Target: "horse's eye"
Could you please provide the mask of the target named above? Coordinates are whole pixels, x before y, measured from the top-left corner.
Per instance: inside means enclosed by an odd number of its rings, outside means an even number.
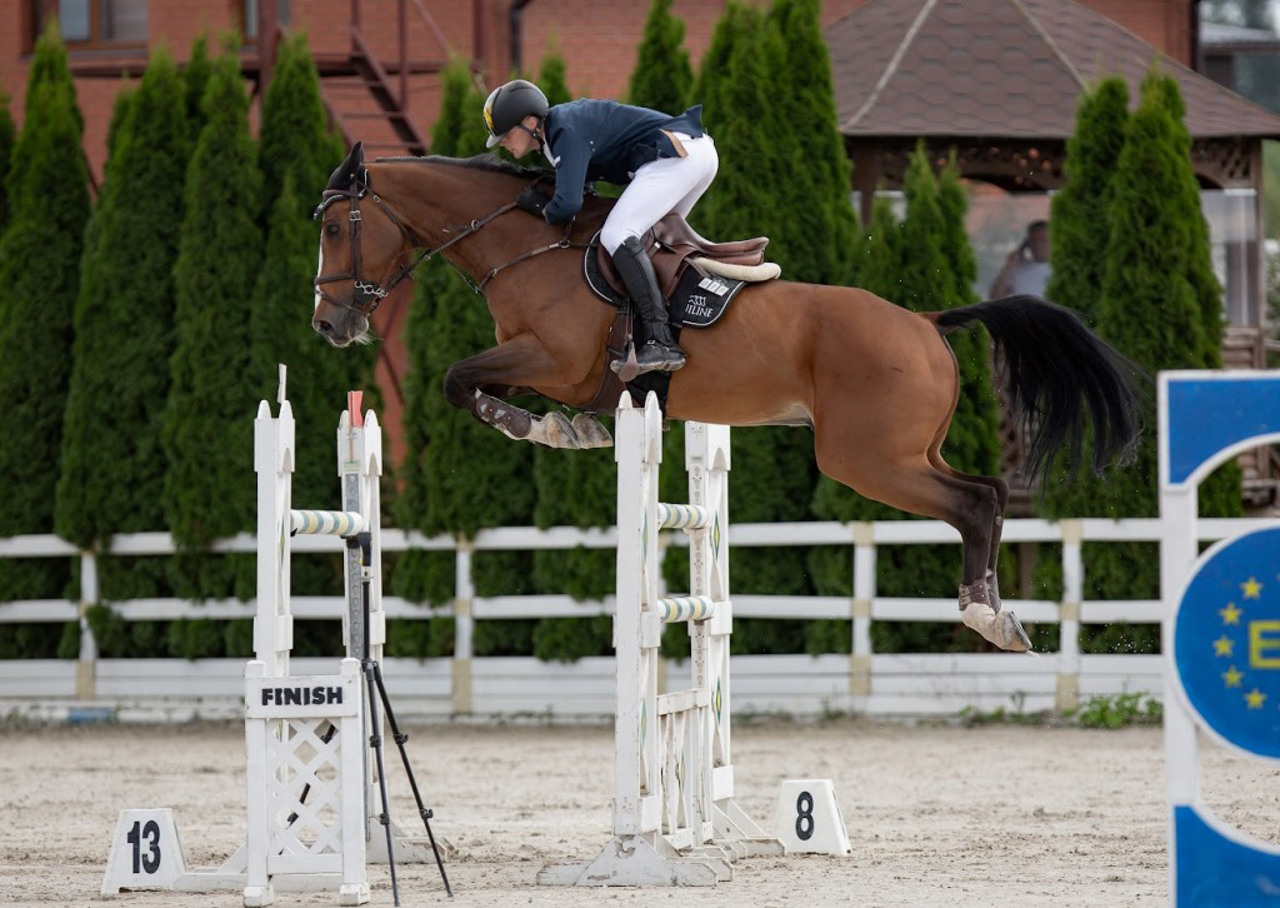
[[[335,223],[331,222],[325,225],[325,231],[328,236],[335,237],[340,234],[341,230],[340,226]]]

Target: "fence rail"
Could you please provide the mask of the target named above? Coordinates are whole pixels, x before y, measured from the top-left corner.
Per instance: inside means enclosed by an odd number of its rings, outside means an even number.
[[[1004,542],[1060,543],[1064,591],[1061,601],[1005,599],[1025,622],[1060,624],[1060,650],[1037,657],[1005,654],[874,654],[869,630],[875,621],[956,621],[954,599],[879,597],[874,569],[879,546],[960,542],[954,528],[935,521],[817,522],[731,525],[732,547],[850,546],[853,571],[849,596],[733,596],[738,617],[851,620],[851,653],[845,656],[734,656],[736,710],[816,715],[836,711],[911,715],[952,713],[964,707],[1041,709],[1071,706],[1087,696],[1128,692],[1162,694],[1162,668],[1160,656],[1083,655],[1079,646],[1081,624],[1157,623],[1164,613],[1161,601],[1085,600],[1082,542],[1159,541],[1159,519],[1077,519],[1056,522],[1018,518],[1004,523]],[[568,719],[609,715],[612,709],[612,658],[591,658],[567,665],[516,657],[474,658],[471,642],[475,621],[613,614],[613,600],[578,602],[564,595],[475,596],[470,563],[476,551],[614,549],[614,529],[508,527],[483,530],[470,542],[384,528],[383,551],[453,551],[456,558],[456,586],[449,610],[455,623],[455,651],[451,659],[386,659],[386,674],[405,716],[422,718],[464,714],[548,715]],[[95,556],[53,536],[27,535],[0,540],[0,558],[80,558],[82,599],[0,602],[0,623],[82,621],[79,660],[0,660],[0,710],[61,716],[89,706],[116,710],[121,717],[239,716],[243,660],[100,659],[84,611],[100,599]],[[224,600],[139,599],[111,603],[126,621],[253,617],[256,603]],[[113,538],[112,556],[162,556],[176,553],[168,533],[137,533]],[[1203,543],[1276,523],[1271,519],[1203,519],[1197,525]],[[345,607],[342,597],[294,597],[292,609],[297,617],[339,619]],[[419,620],[440,614],[395,597],[383,599],[390,620]],[[342,539],[301,535],[293,540],[294,552],[344,552]],[[255,538],[245,533],[215,545],[217,552],[255,552]],[[327,671],[331,660],[297,660],[300,671]],[[683,532],[663,534],[666,546],[687,545]],[[669,665],[672,682],[688,672],[687,664]]]

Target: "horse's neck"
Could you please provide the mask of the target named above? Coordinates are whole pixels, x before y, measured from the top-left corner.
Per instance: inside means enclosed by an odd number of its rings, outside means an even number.
[[[382,193],[424,248],[438,248],[453,240],[472,223],[483,219],[514,200],[521,187],[519,182],[508,177],[458,165],[417,163],[380,166],[372,178],[375,186],[383,183],[387,188]],[[517,212],[495,218],[473,235],[451,246],[442,253],[476,281],[527,247],[531,248],[550,236],[553,229]]]

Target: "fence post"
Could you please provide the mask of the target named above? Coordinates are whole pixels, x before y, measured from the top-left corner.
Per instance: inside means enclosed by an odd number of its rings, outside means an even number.
[[[455,625],[455,640],[452,664],[452,706],[455,713],[462,714],[470,713],[474,710],[472,676],[474,618],[473,614],[474,586],[471,573],[473,546],[464,540],[458,538],[455,559],[455,596],[453,606]]]
[[[101,600],[96,557],[94,551],[82,551],[80,555],[81,568],[80,575],[80,601],[78,605],[80,636],[79,654],[76,669],[75,688],[77,700],[88,701],[96,699],[96,662],[98,658],[98,648],[87,614],[88,609]]]
[[[1080,659],[1079,639],[1081,604],[1084,598],[1083,591],[1084,572],[1082,555],[1083,523],[1080,519],[1066,519],[1059,523],[1062,540],[1063,597],[1060,607],[1059,673],[1057,679],[1055,705],[1058,710],[1065,710],[1079,705]]]
[[[851,524],[854,545],[853,557],[852,637],[849,693],[854,697],[870,697],[872,685],[872,648],[870,634],[872,614],[872,604],[876,591],[876,550],[873,523],[860,521]]]

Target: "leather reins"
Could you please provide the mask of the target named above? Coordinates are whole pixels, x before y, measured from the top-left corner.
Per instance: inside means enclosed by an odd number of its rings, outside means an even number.
[[[350,200],[351,270],[343,272],[317,276],[313,282],[317,293],[322,299],[368,317],[398,283],[410,274],[418,265],[480,230],[493,220],[517,207],[515,202],[506,203],[488,214],[465,225],[458,234],[439,246],[421,252],[408,263],[396,270],[385,283],[366,280],[361,276],[361,223],[360,200],[367,195],[399,229],[403,237],[413,246],[419,246],[417,238],[395,215],[379,195],[370,192],[367,182],[357,178],[348,190],[328,189],[324,191],[321,204],[315,210],[313,217],[319,219],[331,204],[344,199]],[[488,271],[477,284],[464,273],[463,277],[476,293],[482,294],[485,286],[500,272],[543,253],[574,246],[585,248],[586,243],[571,243],[570,237],[574,221],[569,220],[560,241],[536,247]],[[341,300],[329,294],[321,285],[350,279],[353,287],[352,302]],[[445,228],[445,234],[459,228]]]

